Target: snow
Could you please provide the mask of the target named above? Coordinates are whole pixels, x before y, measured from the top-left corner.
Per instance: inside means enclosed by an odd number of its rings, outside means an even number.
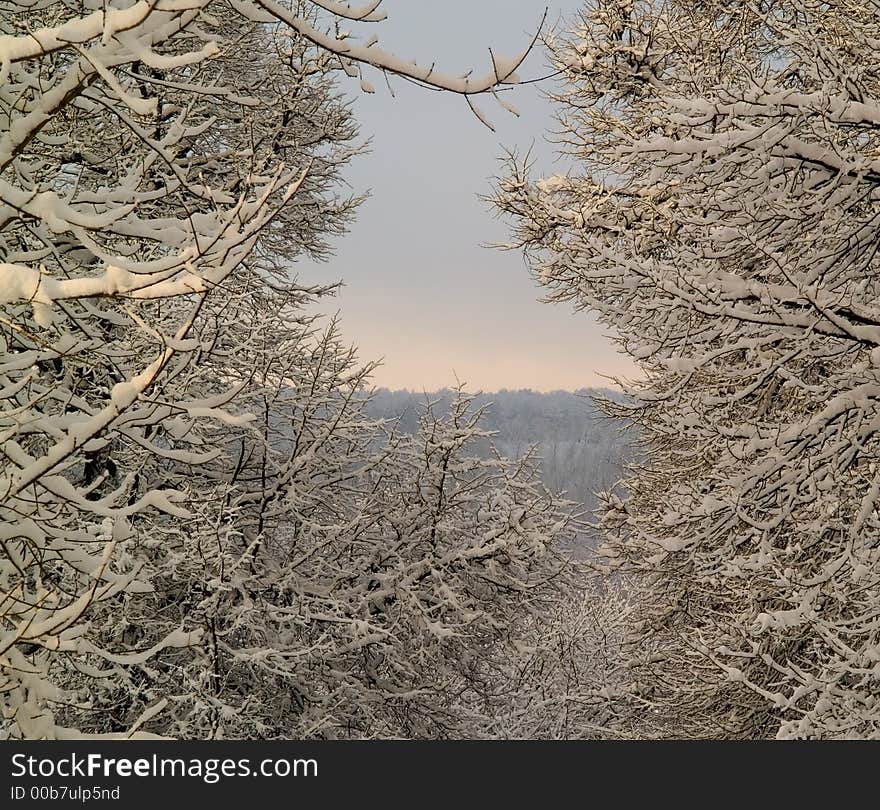
[[[518,81],[514,71],[526,54],[513,59],[493,55],[493,70],[481,77],[474,79],[469,76],[455,76],[435,70],[434,66],[423,66],[411,61],[403,59],[374,45],[367,47],[345,39],[338,39],[316,30],[302,18],[295,15],[288,9],[273,0],[254,0],[254,5],[264,9],[278,19],[286,23],[307,39],[326,50],[343,56],[348,59],[427,83],[434,87],[465,95],[478,94],[489,91],[500,81],[511,83]],[[495,66],[499,66],[497,72],[501,75],[496,75]]]
[[[520,79],[515,72],[528,55],[529,51],[527,50],[514,57],[506,57],[492,54],[493,65],[496,78],[499,83],[515,84],[519,83]]]
[[[124,29],[134,28],[145,21],[152,11],[154,4],[139,0],[127,9],[113,9],[106,11],[98,11],[80,18],[73,18],[65,23],[55,27],[38,29],[25,36],[0,35],[0,62],[3,66],[3,75],[7,75],[10,63],[40,56],[62,48],[69,47],[69,43],[85,43],[100,35],[103,43],[107,44],[115,33]],[[159,6],[163,8],[169,7],[169,0],[160,0]]]
[[[21,301],[32,301],[37,296],[37,292],[40,285],[41,272],[22,265],[6,263],[0,263],[0,303],[15,303]]]

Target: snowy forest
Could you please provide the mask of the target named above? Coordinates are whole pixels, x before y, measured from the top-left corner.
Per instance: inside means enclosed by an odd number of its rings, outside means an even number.
[[[381,0],[357,8],[339,0],[0,0],[0,739],[863,739],[880,737],[880,62],[879,0],[586,0],[579,15],[542,26],[513,58],[489,49],[485,65],[461,76],[421,53],[415,62],[384,49]],[[541,123],[564,157],[559,173],[542,173],[528,154],[506,153],[484,199],[509,230],[504,248],[524,258],[542,305],[596,319],[639,371],[599,392],[470,394],[465,386],[429,395],[375,389],[376,362],[344,339],[332,299],[340,280],[302,281],[298,262],[325,259],[352,226],[367,190],[349,187],[346,172],[366,147],[350,99],[404,83],[459,100],[479,128],[515,111],[525,61],[537,52],[552,65],[553,118]]]
[[[610,390],[584,389],[576,392],[556,391],[543,393],[530,390],[503,390],[489,394],[477,394],[472,397],[473,407],[481,412],[480,426],[491,435],[481,442],[474,442],[473,453],[489,458],[495,453],[514,461],[531,458],[537,462],[539,478],[545,487],[582,508],[585,526],[575,537],[571,550],[579,557],[594,547],[597,535],[587,527],[599,502],[596,494],[614,489],[620,480],[627,462],[634,459],[635,436],[626,421],[607,418],[596,405],[595,398],[621,400],[620,393]],[[378,389],[370,392],[367,407],[369,415],[395,427],[398,432],[411,435],[418,431],[419,415],[428,408],[442,416],[450,413],[457,391],[450,389],[427,393]]]

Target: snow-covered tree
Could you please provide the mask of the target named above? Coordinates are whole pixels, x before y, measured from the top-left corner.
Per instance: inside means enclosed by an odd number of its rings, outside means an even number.
[[[558,599],[532,618],[517,656],[509,657],[503,664],[494,714],[484,714],[482,733],[489,738],[566,740],[577,739],[614,739],[638,737],[643,727],[640,715],[655,708],[650,702],[634,699],[632,666],[634,646],[631,630],[633,610],[631,591],[620,584],[594,577],[576,565],[572,585],[564,598]]]
[[[32,737],[67,733],[55,728],[46,701],[64,705],[72,696],[57,691],[50,668],[87,669],[85,696],[99,683],[121,687],[127,665],[141,665],[162,647],[193,644],[199,634],[169,630],[152,649],[121,643],[96,648],[91,602],[104,602],[112,615],[123,593],[136,594],[152,589],[139,546],[156,542],[162,523],[149,515],[164,511],[182,533],[182,521],[195,519],[193,490],[177,473],[174,465],[205,463],[222,451],[204,439],[212,424],[247,419],[222,410],[247,384],[269,335],[254,330],[258,298],[301,300],[313,294],[288,284],[280,264],[306,249],[320,254],[322,234],[341,229],[352,203],[334,198],[339,168],[352,153],[353,124],[309,50],[281,33],[242,20],[231,7],[214,4],[219,20],[191,12],[165,12],[135,7],[79,16],[62,4],[46,4],[25,14],[3,13],[10,30],[0,46],[5,69],[2,198],[3,426],[4,626],[4,712],[11,734]],[[153,696],[148,711],[164,696]]]
[[[559,391],[506,390],[475,395],[474,404],[485,409],[481,427],[495,432],[492,443],[506,458],[517,459],[538,453],[541,478],[547,488],[583,505],[586,512],[592,512],[597,503],[596,493],[611,487],[620,478],[622,465],[629,453],[626,433],[618,420],[606,418],[595,405],[592,398],[598,394],[614,397],[617,392],[584,389],[575,392]],[[371,396],[367,410],[373,417],[397,420],[398,429],[405,432],[415,432],[420,405],[425,402],[426,394],[405,390],[391,391],[381,388]],[[426,395],[446,410],[455,396],[455,391],[446,389]],[[583,535],[581,547],[582,554],[593,538],[592,533]],[[488,455],[492,451],[487,446],[484,453]]]
[[[628,499],[606,498],[603,520],[607,560],[635,576],[642,634],[660,649],[637,666],[640,699],[652,702],[642,733],[653,735],[745,737],[857,737],[880,736],[880,520],[877,503],[880,486],[880,312],[876,306],[880,237],[880,8],[875,0],[769,0],[759,3],[681,0],[597,0],[550,48],[566,85],[557,95],[560,141],[581,170],[531,182],[528,167],[515,164],[499,186],[496,203],[515,220],[515,243],[528,251],[537,277],[553,298],[593,311],[618,334],[621,348],[640,363],[645,376],[626,385],[634,404],[612,409],[638,421],[646,459],[627,479]]]
[[[0,501],[0,736],[37,738],[153,732],[182,736],[436,734],[451,697],[421,699],[441,659],[430,655],[462,640],[487,650],[519,621],[508,594],[527,613],[553,567],[540,551],[568,526],[559,504],[543,495],[525,496],[516,471],[460,479],[459,458],[440,480],[434,511],[407,513],[452,454],[394,440],[382,445],[356,396],[367,374],[331,328],[321,335],[301,307],[331,289],[298,285],[289,276],[291,261],[304,252],[322,256],[327,236],[341,232],[357,200],[338,194],[339,170],[357,150],[355,127],[331,80],[336,71],[357,77],[369,93],[368,71],[391,74],[470,98],[514,79],[520,59],[496,58],[484,78],[457,78],[404,61],[341,30],[342,24],[379,22],[382,14],[326,0],[287,4],[258,0],[29,2],[0,2]],[[447,531],[445,490],[461,479],[485,500],[491,537],[478,534],[465,549],[462,529]],[[399,529],[404,539],[389,563],[400,581],[376,603],[371,582],[384,580],[384,547]],[[416,638],[439,639],[420,661],[404,659]],[[446,556],[427,558],[425,532]],[[443,682],[458,687],[472,670],[464,668]]]
[[[535,662],[551,658],[557,670],[576,658],[563,640],[575,636],[566,623],[549,621],[572,599],[576,580],[554,546],[569,540],[573,525],[565,505],[540,488],[532,465],[471,456],[472,447],[488,439],[466,397],[457,399],[447,420],[425,411],[417,434],[381,440],[376,423],[363,415],[362,376],[332,330],[290,362],[285,379],[256,435],[234,437],[223,464],[191,467],[190,478],[216,477],[215,496],[197,520],[149,523],[153,535],[138,556],[151,560],[153,594],[117,600],[91,624],[108,642],[150,648],[178,625],[201,640],[184,650],[163,648],[141,663],[106,675],[106,697],[89,712],[78,711],[80,730],[110,734],[141,715],[162,695],[171,706],[148,725],[153,732],[184,737],[401,737],[410,738],[523,736],[550,715],[545,704],[539,712],[529,691],[558,694]],[[604,650],[616,648],[603,626],[588,639]],[[566,676],[567,695],[577,690]]]

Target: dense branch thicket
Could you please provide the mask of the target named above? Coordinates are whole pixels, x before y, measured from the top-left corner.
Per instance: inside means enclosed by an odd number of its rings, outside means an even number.
[[[880,232],[880,8],[875,1],[763,0],[759,3],[679,0],[599,0],[551,48],[567,86],[557,97],[561,142],[583,170],[531,182],[526,167],[515,164],[500,184],[495,202],[515,221],[516,244],[525,248],[550,297],[592,310],[617,332],[623,350],[641,363],[645,377],[627,386],[635,404],[615,409],[638,421],[647,459],[627,480],[628,499],[607,498],[602,521],[609,563],[633,571],[639,591],[641,634],[663,652],[639,668],[637,693],[658,710],[645,713],[647,735],[731,737],[860,737],[880,735],[880,519],[877,512],[880,489],[880,311],[877,307]]]

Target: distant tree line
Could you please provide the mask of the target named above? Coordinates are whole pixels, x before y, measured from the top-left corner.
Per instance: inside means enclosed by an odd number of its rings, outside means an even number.
[[[608,418],[596,404],[596,397],[612,402],[621,402],[625,399],[619,392],[607,389],[582,389],[574,392],[556,391],[543,393],[527,389],[503,390],[497,392],[476,394],[473,400],[475,406],[483,410],[482,427],[492,433],[492,445],[506,457],[515,460],[530,456],[537,461],[541,480],[548,489],[582,505],[588,518],[598,504],[598,493],[614,488],[622,476],[625,464],[632,457],[635,434],[626,421]],[[417,428],[419,414],[429,402],[437,414],[448,413],[457,393],[450,389],[424,393],[402,390],[379,389],[372,393],[366,407],[369,415],[394,423],[401,432],[411,435]],[[581,550],[595,543],[595,534],[583,528],[579,533],[578,545]],[[479,450],[484,456],[490,452],[485,442]]]

